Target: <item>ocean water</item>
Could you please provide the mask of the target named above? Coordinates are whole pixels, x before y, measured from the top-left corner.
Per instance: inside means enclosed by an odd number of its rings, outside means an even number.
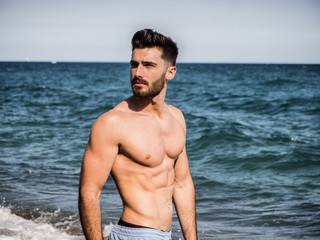
[[[320,239],[320,65],[266,65],[234,64],[179,64],[176,78],[169,82],[166,102],[180,108],[184,113],[187,124],[187,149],[190,165],[196,188],[198,233],[200,239]],[[82,157],[91,127],[97,117],[131,95],[129,80],[129,63],[9,63],[1,62],[0,68],[0,239],[83,239],[77,207],[78,183]],[[111,177],[105,186],[101,199],[104,237],[120,217],[122,205],[115,186]],[[172,229],[174,239],[182,239],[181,229],[175,214]]]

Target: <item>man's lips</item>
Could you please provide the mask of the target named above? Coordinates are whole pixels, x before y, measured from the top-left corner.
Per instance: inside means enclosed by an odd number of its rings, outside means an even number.
[[[145,84],[139,83],[135,83],[134,86],[139,87],[147,86]]]

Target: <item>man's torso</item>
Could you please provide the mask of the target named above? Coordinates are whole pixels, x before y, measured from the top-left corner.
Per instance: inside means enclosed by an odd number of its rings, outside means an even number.
[[[135,112],[127,109],[122,102],[113,110],[117,120],[117,126],[120,141],[118,154],[114,162],[111,173],[115,181],[122,199],[124,207],[122,217],[125,221],[166,231],[170,230],[171,226],[173,206],[172,205],[172,196],[175,176],[174,171],[174,165],[185,145],[185,130],[181,118],[174,108],[166,105],[161,119],[147,114]]]

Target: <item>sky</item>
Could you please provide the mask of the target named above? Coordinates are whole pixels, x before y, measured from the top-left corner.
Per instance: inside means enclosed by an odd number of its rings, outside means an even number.
[[[152,28],[165,35],[169,36],[178,44],[179,50],[178,62],[237,63],[312,63],[320,64],[320,0],[132,0],[0,0],[0,61],[26,61],[27,57],[31,61],[118,62],[129,62],[131,55],[131,38],[136,31],[145,28]]]

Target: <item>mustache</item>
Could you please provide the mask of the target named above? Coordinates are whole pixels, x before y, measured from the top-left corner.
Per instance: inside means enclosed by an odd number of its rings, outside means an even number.
[[[145,80],[141,78],[135,77],[132,79],[132,83],[134,84],[137,83],[141,83],[148,86],[148,82]]]

